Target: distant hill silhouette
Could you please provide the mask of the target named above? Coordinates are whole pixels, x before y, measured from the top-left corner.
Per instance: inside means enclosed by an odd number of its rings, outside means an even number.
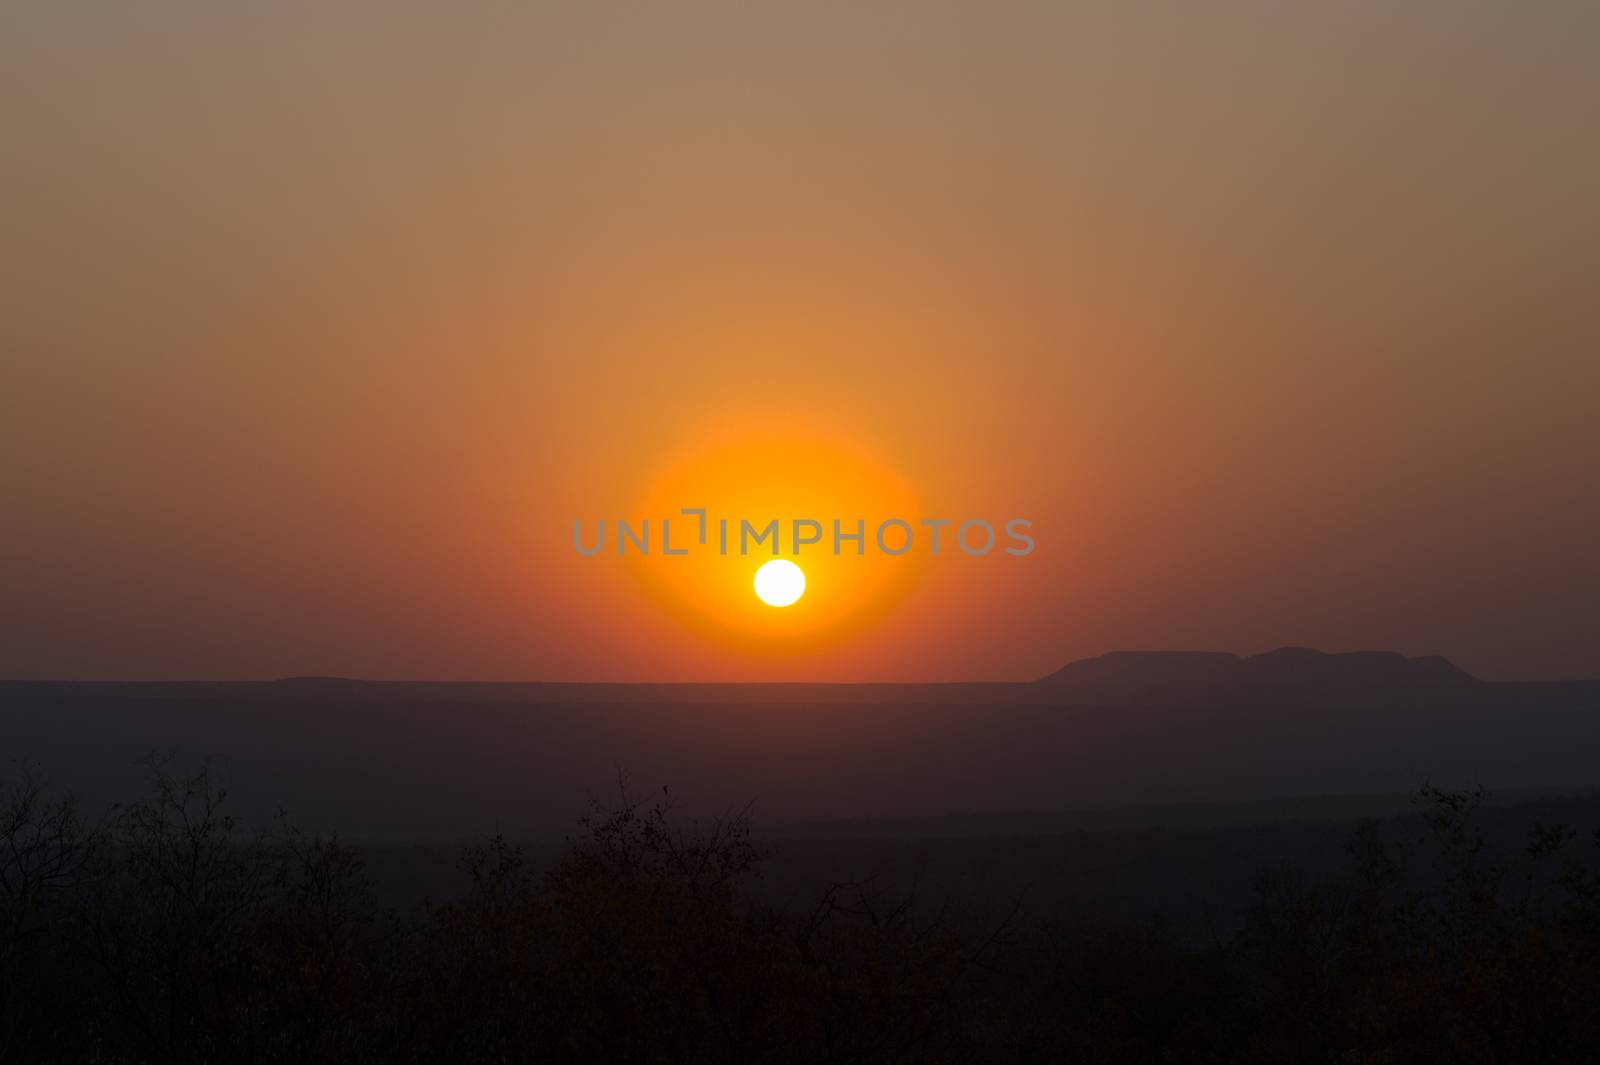
[[[1376,688],[1476,684],[1475,678],[1440,656],[1407,657],[1394,652],[1376,651],[1331,654],[1308,648],[1288,647],[1249,657],[1220,652],[1118,651],[1074,662],[1038,681],[1042,684],[1079,687],[1098,691],[1239,688]]]
[[[933,817],[1329,795],[1402,795],[1422,781],[1503,789],[1600,785],[1600,683],[1507,683],[1476,680],[1444,660],[1385,653],[1333,654],[1287,647],[1264,655],[1122,652],[1077,662],[1038,682],[957,684],[637,684],[398,682],[305,677],[269,682],[0,682],[0,740],[8,757],[37,760],[58,781],[94,801],[116,801],[138,788],[146,754],[218,760],[238,788],[362,839],[451,839],[489,825],[531,834],[565,830],[592,798],[614,793],[619,769],[642,791],[670,784],[675,800],[698,812],[737,809],[755,799],[760,818],[780,822]]]

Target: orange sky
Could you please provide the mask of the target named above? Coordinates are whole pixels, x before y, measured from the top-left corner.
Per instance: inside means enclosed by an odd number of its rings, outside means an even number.
[[[1267,649],[1285,643],[1443,654],[1488,678],[1600,676],[1600,436],[1593,424],[1600,379],[1600,137],[1600,9],[1584,4],[1158,4],[644,5],[124,5],[18,4],[0,38],[0,499],[0,677],[356,677],[509,679],[1025,679],[1109,648]],[[828,639],[731,639],[692,580],[570,550],[571,520],[631,516],[700,449],[741,439],[766,461],[779,494],[828,440],[875,470],[864,482],[935,517],[1031,518],[1039,547],[1029,558],[868,559]],[[705,574],[735,620],[755,608]],[[798,451],[771,442],[771,427],[791,427]]]

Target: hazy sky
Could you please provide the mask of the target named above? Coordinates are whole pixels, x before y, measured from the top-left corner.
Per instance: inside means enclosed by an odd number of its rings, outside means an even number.
[[[0,677],[360,676],[494,679],[1029,679],[1073,658],[1119,648],[1267,649],[1283,644],[1444,654],[1487,678],[1600,676],[1600,6],[1591,3],[757,4],[677,5],[60,3],[10,3],[0,20]],[[830,447],[849,456],[848,487],[939,517],[1032,518],[1039,546],[1031,557],[864,562],[859,617],[824,640],[744,646],[685,621],[697,584],[570,549],[571,519],[629,516],[729,448],[778,497]]]

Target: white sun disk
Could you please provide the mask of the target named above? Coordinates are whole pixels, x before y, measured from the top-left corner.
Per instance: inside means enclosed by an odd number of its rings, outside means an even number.
[[[754,578],[754,587],[757,597],[763,602],[774,607],[786,607],[797,601],[804,593],[806,581],[803,571],[793,562],[783,559],[774,559],[763,564],[757,571]]]

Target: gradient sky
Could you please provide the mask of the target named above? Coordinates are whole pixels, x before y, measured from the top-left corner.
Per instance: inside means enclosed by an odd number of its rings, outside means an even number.
[[[316,673],[407,679],[1031,679],[1070,659],[1120,648],[1263,650],[1284,644],[1445,655],[1488,679],[1600,676],[1600,6],[1589,3],[535,5],[21,2],[0,18],[0,677],[247,678]],[[896,590],[829,641],[754,649],[688,624],[628,563],[571,552],[571,519],[631,516],[692,453],[742,434],[782,486],[785,466],[819,440],[848,449],[930,517],[1032,518],[1040,547],[1030,558],[944,559],[873,579]]]

